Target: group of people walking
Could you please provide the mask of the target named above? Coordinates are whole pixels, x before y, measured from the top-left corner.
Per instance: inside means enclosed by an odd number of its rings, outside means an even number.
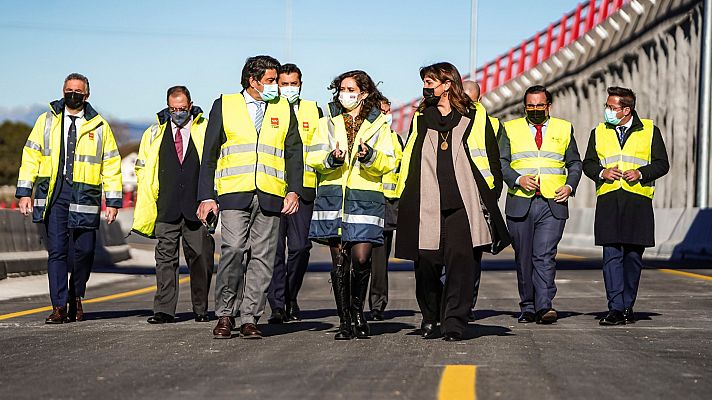
[[[420,68],[424,95],[415,112],[405,142],[391,127],[390,103],[367,73],[359,70],[342,73],[330,83],[334,100],[322,109],[315,102],[301,99],[302,73],[295,64],[283,64],[268,56],[254,56],[246,60],[241,77],[242,91],[215,99],[207,119],[184,85],[168,88],[167,106],[143,135],[136,163],[138,187],[132,232],[158,239],[155,252],[157,289],[150,324],[172,323],[177,308],[180,241],[190,272],[191,299],[196,322],[207,322],[215,243],[211,234],[219,222],[221,230],[220,259],[216,270],[214,338],[231,338],[235,330],[245,339],[262,338],[257,323],[270,303],[269,324],[301,319],[297,298],[308,264],[312,241],[329,246],[332,260],[331,283],[339,319],[337,341],[370,336],[365,310],[368,303],[371,319],[380,320],[387,303],[387,266],[396,228],[395,257],[414,261],[417,302],[423,317],[419,332],[427,339],[461,340],[477,300],[483,252],[496,254],[511,244],[514,248],[521,310],[518,322],[554,323],[558,317],[554,308],[556,251],[568,214],[568,199],[575,194],[582,172],[595,182],[597,196],[595,242],[603,247],[603,271],[610,313],[599,322],[607,326],[634,322],[633,309],[641,273],[643,249],[654,245],[652,201],[655,181],[670,168],[660,130],[649,120],[637,117],[635,95],[629,88],[609,87],[602,121],[591,133],[583,162],[580,158],[571,122],[551,116],[552,94],[543,86],[530,86],[523,95],[524,117],[502,123],[483,108],[476,82],[464,81],[453,64],[443,62]],[[50,110],[39,117],[24,148],[17,189],[21,212],[46,226],[48,235],[50,295],[54,311],[46,320],[47,324],[83,320],[82,300],[91,268],[103,190],[108,224],[114,221],[121,202],[120,158],[109,124],[88,104],[89,82],[82,74],[69,74],[64,83],[64,98],[50,103]],[[508,188],[504,216],[497,205],[505,182]]]

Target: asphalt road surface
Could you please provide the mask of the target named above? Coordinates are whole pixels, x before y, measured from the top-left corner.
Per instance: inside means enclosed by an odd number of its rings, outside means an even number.
[[[675,272],[660,268],[674,265],[659,265],[644,271],[636,310],[639,322],[627,326],[600,327],[596,321],[607,311],[599,260],[562,256],[557,277],[558,293],[555,303],[561,319],[554,325],[517,324],[516,276],[510,252],[486,261],[478,303],[477,322],[470,324],[463,342],[421,339],[414,331],[421,319],[415,299],[413,273],[402,264],[390,273],[390,298],[385,321],[371,323],[372,339],[342,342],[333,340],[337,320],[327,272],[318,271],[327,259],[323,249],[315,249],[314,272],[308,272],[300,298],[303,320],[280,325],[259,324],[266,336],[263,340],[214,340],[211,333],[214,323],[195,323],[191,317],[188,284],[182,283],[177,323],[165,325],[148,325],[146,319],[151,313],[154,279],[151,274],[150,251],[137,250],[142,256],[109,272],[129,274],[128,279],[89,288],[85,309],[87,321],[54,326],[44,324],[48,295],[0,301],[0,399],[126,399],[135,398],[168,399],[438,399],[709,399],[712,388],[712,269],[697,269],[693,264]]]

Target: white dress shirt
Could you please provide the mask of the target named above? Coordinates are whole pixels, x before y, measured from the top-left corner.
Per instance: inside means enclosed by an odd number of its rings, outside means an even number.
[[[184,159],[187,152],[188,147],[190,138],[190,131],[193,120],[193,117],[191,116],[187,123],[181,128],[182,144],[183,142],[182,153],[182,158]],[[170,124],[171,127],[174,143],[178,127],[171,119]]]
[[[84,117],[84,109],[75,114],[70,114],[69,110],[65,107],[63,114],[64,115],[63,132],[63,143],[65,159],[66,160],[67,153],[68,135],[70,126],[72,122],[71,116],[75,116],[79,117],[75,120],[76,132],[76,136],[75,140],[78,140],[80,131],[82,126],[86,121]],[[66,176],[66,161],[64,164],[64,173]]]

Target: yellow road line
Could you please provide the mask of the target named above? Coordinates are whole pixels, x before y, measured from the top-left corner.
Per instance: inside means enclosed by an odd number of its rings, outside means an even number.
[[[442,374],[438,392],[438,400],[476,400],[476,366],[472,365],[447,365]]]
[[[693,273],[682,271],[670,269],[660,269],[659,271],[667,273],[693,278],[709,281],[712,281],[712,276],[705,275]]]
[[[114,294],[91,299],[87,299],[82,302],[83,304],[96,303],[108,301],[132,296],[154,292],[156,289],[156,285],[151,286],[135,290],[124,292]],[[0,320],[3,320],[50,311],[53,310],[51,306],[37,308],[0,315]],[[178,284],[183,284],[189,282],[190,278],[189,277],[179,278]]]

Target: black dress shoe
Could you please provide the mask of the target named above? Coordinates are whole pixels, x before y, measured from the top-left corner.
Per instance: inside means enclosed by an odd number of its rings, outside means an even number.
[[[421,325],[421,334],[424,339],[435,339],[441,337],[440,328],[438,325],[431,323],[426,323]]]
[[[536,317],[536,324],[551,324],[557,321],[558,317],[557,312],[553,309],[544,309],[537,312]]]
[[[534,313],[530,312],[522,312],[518,318],[518,323],[530,323],[535,322],[536,318]]]
[[[624,310],[623,314],[626,324],[630,324],[635,323],[635,321],[634,312],[632,307],[629,307]]]
[[[300,316],[300,308],[296,300],[293,300],[288,303],[287,307],[287,311],[285,315],[285,321],[296,321],[301,319]]]
[[[599,321],[599,325],[605,326],[622,325],[626,324],[625,318],[622,312],[615,310],[611,310],[604,318]]]
[[[379,321],[383,321],[384,319],[383,311],[377,309],[370,311],[370,316],[372,320]]]
[[[195,318],[195,322],[209,322],[209,316],[206,314],[196,314]]]
[[[268,324],[281,324],[285,322],[286,316],[284,310],[280,308],[275,308],[270,317],[268,320]]]
[[[174,317],[165,313],[159,312],[157,312],[152,316],[147,319],[148,324],[159,324],[170,323],[174,322]]]
[[[448,342],[461,341],[462,339],[462,334],[455,332],[449,332],[444,334],[443,340]]]

